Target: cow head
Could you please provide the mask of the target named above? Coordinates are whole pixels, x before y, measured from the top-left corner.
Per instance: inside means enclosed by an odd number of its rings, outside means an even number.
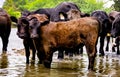
[[[108,14],[111,24],[113,22],[117,14],[119,14],[120,12],[114,11],[113,11],[109,13],[109,16]]]
[[[111,36],[114,37],[120,36],[120,14],[118,14],[112,24]]]
[[[11,20],[16,23],[17,29],[18,29],[17,32],[18,37],[22,38],[23,39],[29,37],[29,30],[28,32],[29,28],[28,30],[29,26],[28,27],[29,23],[27,22],[25,22],[27,18],[25,17],[21,17],[17,19],[16,17],[12,16],[11,15]]]
[[[76,19],[81,18],[80,13],[80,11],[76,9],[71,9],[71,10],[67,12],[67,15],[68,19]]]
[[[49,23],[49,21],[48,17],[44,14],[35,14],[31,15],[27,17],[29,22],[29,27],[30,37],[33,38],[38,38],[39,36],[39,34],[40,30],[39,30],[41,26],[43,26]]]
[[[55,20],[53,21],[61,21],[66,20],[64,21],[69,20],[67,18],[67,14],[66,13],[72,9],[76,9],[80,11],[81,12],[76,4],[71,2],[63,2],[61,3],[55,7],[56,16],[55,14],[54,18]],[[64,17],[65,18],[61,20],[60,18],[60,14],[62,14]]]
[[[23,38],[28,38],[29,36],[29,23],[28,22],[24,23],[26,21],[26,17],[22,17],[18,19],[17,27],[18,29],[17,34],[20,38],[25,39]]]
[[[112,25],[110,22],[109,18],[106,12],[105,11],[97,10],[93,12],[92,11],[91,16],[95,17],[100,21],[101,25],[101,30],[102,30],[100,34],[103,33],[101,34],[105,33],[103,34],[110,33]]]

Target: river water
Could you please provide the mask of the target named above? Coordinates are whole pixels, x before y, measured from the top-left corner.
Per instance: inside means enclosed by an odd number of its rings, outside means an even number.
[[[12,28],[11,34],[9,40],[10,40],[8,46],[8,50],[7,54],[2,54],[2,43],[0,39],[0,77],[120,77],[120,56],[115,54],[117,53],[116,52],[112,52],[111,49],[111,44],[110,46],[110,50],[109,52],[105,52],[105,56],[103,57],[99,57],[101,56],[97,55],[95,63],[95,71],[90,71],[87,69],[88,63],[88,59],[85,48],[84,49],[84,53],[83,55],[75,56],[72,58],[65,57],[65,59],[63,60],[58,60],[57,57],[57,50],[54,54],[53,57],[53,61],[50,69],[45,68],[42,64],[37,64],[38,60],[37,57],[34,65],[32,64],[26,65],[25,62],[25,57],[24,48],[22,43],[22,39],[18,38],[18,36],[16,34],[16,28]],[[99,48],[99,45],[98,46]]]

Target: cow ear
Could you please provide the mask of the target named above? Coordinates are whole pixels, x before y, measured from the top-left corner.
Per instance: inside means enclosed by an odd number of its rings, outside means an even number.
[[[115,18],[111,16],[109,17],[113,22]]]
[[[18,21],[18,19],[16,17],[12,16],[10,16],[10,18],[12,21],[13,22],[17,23]]]
[[[41,22],[41,26],[47,25],[47,24],[51,21],[47,20],[43,22]]]
[[[22,19],[21,21],[25,24],[29,24],[28,20],[26,19]]]

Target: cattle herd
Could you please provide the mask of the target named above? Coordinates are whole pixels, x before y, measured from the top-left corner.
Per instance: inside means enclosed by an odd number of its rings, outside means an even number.
[[[97,50],[96,46],[98,42],[100,42],[99,53],[103,56],[105,55],[104,50],[104,42],[105,38],[107,38],[107,42],[106,51],[109,51],[109,44],[110,38],[115,38],[115,45],[113,45],[112,50],[115,51],[115,47],[117,47],[117,54],[120,54],[119,49],[120,28],[120,12],[114,11],[108,14],[105,11],[99,10],[94,11],[90,14],[82,13],[77,6],[77,5],[71,2],[62,2],[54,8],[42,8],[34,11],[30,11],[24,10],[26,11],[21,12],[21,17],[19,18],[13,17],[15,16],[10,16],[6,11],[1,8],[0,9],[0,35],[2,39],[3,47],[2,51],[4,52],[2,53],[6,53],[7,49],[8,41],[11,30],[11,22],[15,22],[17,26],[17,34],[19,38],[23,39],[23,44],[25,48],[26,58],[26,63],[29,64],[30,62],[33,63],[35,62],[35,55],[37,51],[37,56],[40,64],[44,64],[45,67],[50,68],[52,60],[53,54],[56,51],[58,51],[58,59],[63,59],[65,54],[66,55],[73,56],[73,54],[77,55],[83,53],[83,46],[85,46],[87,51],[88,57],[89,62],[88,69],[93,70],[94,68],[94,63],[97,51]],[[30,48],[32,51],[32,59],[33,60],[29,61],[30,52]],[[100,41],[98,41],[98,38],[100,38]]]

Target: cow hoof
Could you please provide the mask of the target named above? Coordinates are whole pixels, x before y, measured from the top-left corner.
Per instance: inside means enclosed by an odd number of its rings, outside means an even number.
[[[118,51],[117,50],[117,55],[120,55],[120,52]]]
[[[38,64],[42,64],[42,61],[38,61]]]
[[[45,67],[47,68],[51,68],[51,63],[49,61],[45,61],[44,64]]]
[[[100,53],[99,56],[104,56],[105,54],[104,53]]]
[[[112,47],[112,52],[116,52],[114,47]]]
[[[95,71],[92,67],[90,68],[89,66],[88,70],[91,71]]]
[[[31,64],[35,64],[35,60],[31,60]]]
[[[108,51],[108,48],[106,48],[106,51]]]
[[[100,51],[99,57],[100,56],[104,56],[105,55],[104,51]]]
[[[5,54],[8,52],[4,50],[3,49],[2,53]]]
[[[26,64],[29,64],[29,61],[26,61]]]

